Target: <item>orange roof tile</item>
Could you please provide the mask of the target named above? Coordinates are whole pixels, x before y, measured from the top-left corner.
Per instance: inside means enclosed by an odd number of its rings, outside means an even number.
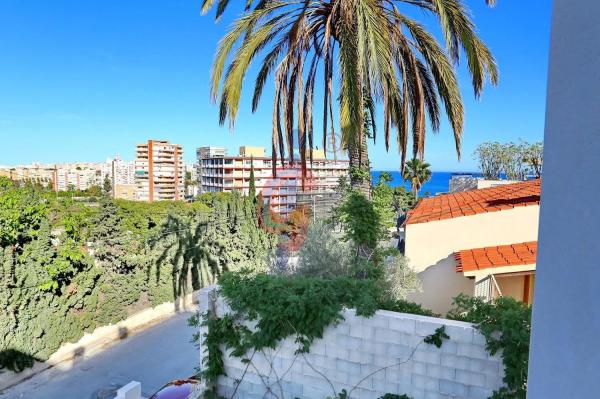
[[[406,225],[454,218],[504,210],[522,206],[539,205],[541,190],[541,179],[520,182],[482,189],[477,189],[461,192],[440,195],[421,199],[417,205],[407,216]]]
[[[456,272],[466,272],[498,267],[527,265],[536,263],[537,247],[537,241],[518,243],[518,244],[479,248],[460,251],[454,254],[457,263]]]

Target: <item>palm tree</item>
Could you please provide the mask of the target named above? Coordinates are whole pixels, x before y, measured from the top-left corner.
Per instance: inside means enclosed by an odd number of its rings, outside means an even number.
[[[415,195],[415,199],[418,199],[418,193],[421,188],[425,183],[431,179],[431,175],[430,164],[422,161],[416,158],[406,162],[406,164],[403,173],[403,179],[406,181],[410,181],[412,191]]]
[[[315,92],[322,91],[322,147],[329,141],[335,143],[334,108],[339,112],[338,121],[341,131],[341,147],[348,151],[351,170],[361,179],[351,179],[351,184],[369,194],[370,185],[363,182],[370,179],[366,132],[370,130],[373,141],[377,136],[374,102],[382,105],[383,140],[388,151],[394,134],[400,156],[403,171],[410,136],[412,140],[412,157],[420,159],[424,158],[426,117],[433,132],[439,130],[442,105],[453,131],[456,151],[459,159],[463,126],[463,106],[454,68],[464,51],[476,98],[481,94],[486,78],[496,85],[498,77],[495,61],[490,51],[477,35],[463,0],[246,0],[244,11],[220,42],[213,65],[211,80],[211,97],[220,104],[220,124],[227,122],[233,129],[238,110],[244,78],[252,61],[264,53],[254,85],[252,112],[257,109],[267,78],[274,75],[274,93],[272,139],[273,168],[274,173],[278,157],[283,163],[286,153],[292,163],[296,138],[304,177],[306,173],[307,156],[312,162],[312,149],[316,146],[313,128],[313,111]],[[410,8],[417,8],[437,17],[444,37],[443,46],[419,23],[404,14]],[[202,9],[204,14],[216,5],[216,18],[220,19],[230,0],[203,0]],[[334,85],[338,90],[338,96],[334,97]],[[485,0],[490,6],[494,0]]]

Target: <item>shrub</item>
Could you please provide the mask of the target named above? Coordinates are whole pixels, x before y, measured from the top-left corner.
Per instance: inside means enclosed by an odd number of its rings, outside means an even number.
[[[383,264],[385,280],[388,286],[388,291],[392,299],[405,299],[409,293],[422,290],[420,277],[409,267],[407,259],[402,254],[398,253],[395,255],[385,257]]]
[[[372,202],[367,199],[362,193],[354,190],[349,190],[345,195],[343,202],[338,208],[334,209],[334,217],[341,225],[344,232],[344,238],[353,245],[353,249],[356,256],[369,257],[375,252],[381,239],[387,237],[387,233],[378,213]]]
[[[304,276],[328,278],[335,277],[349,276],[351,271],[352,257],[352,251],[349,243],[340,239],[336,234],[333,225],[321,220],[317,220],[309,225],[307,236],[305,241],[299,252],[298,266],[296,272],[299,275]]]

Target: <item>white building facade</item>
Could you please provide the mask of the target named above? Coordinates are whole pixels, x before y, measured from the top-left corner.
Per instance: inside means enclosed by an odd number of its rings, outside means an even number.
[[[230,192],[236,190],[247,196],[250,188],[250,171],[254,170],[254,180],[257,193],[261,193],[274,212],[285,215],[296,209],[297,197],[299,193],[324,193],[336,191],[340,178],[348,178],[348,161],[325,159],[323,151],[313,151],[313,162],[307,165],[307,175],[303,183],[301,168],[299,163],[290,166],[288,161],[284,161],[283,167],[278,163],[275,176],[273,172],[272,158],[265,156],[265,149],[261,147],[241,146],[238,155],[229,156],[223,147],[202,147],[197,150],[198,164],[198,185],[201,193],[212,192]]]

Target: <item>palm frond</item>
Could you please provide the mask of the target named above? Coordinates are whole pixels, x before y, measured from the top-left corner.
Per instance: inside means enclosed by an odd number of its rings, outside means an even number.
[[[225,0],[202,0],[202,14],[216,7],[216,19],[235,4],[243,4],[242,13],[219,43],[211,74],[210,94],[213,101],[219,101],[219,121],[233,126],[237,115],[245,77],[252,63],[260,56],[261,60],[253,86],[252,111],[256,112],[269,78],[274,82],[272,143],[274,169],[277,160],[295,162],[294,152],[297,145],[304,176],[307,160],[311,161],[316,143],[313,124],[314,100],[317,85],[322,85],[322,148],[327,151],[329,142],[336,144],[334,109],[338,112],[342,148],[363,156],[364,136],[371,131],[373,140],[377,139],[377,107],[382,106],[383,140],[387,151],[394,135],[403,173],[407,170],[408,142],[412,141],[412,160],[423,160],[425,152],[427,125],[434,133],[439,130],[443,111],[451,125],[457,154],[459,158],[464,124],[464,109],[455,69],[463,56],[466,60],[475,97],[479,97],[487,80],[495,85],[498,81],[498,70],[492,53],[479,37],[463,0],[247,0],[240,2]],[[440,42],[422,25],[398,11],[400,6],[419,8],[437,17],[444,39]],[[496,0],[485,0],[489,6],[495,6]]]

